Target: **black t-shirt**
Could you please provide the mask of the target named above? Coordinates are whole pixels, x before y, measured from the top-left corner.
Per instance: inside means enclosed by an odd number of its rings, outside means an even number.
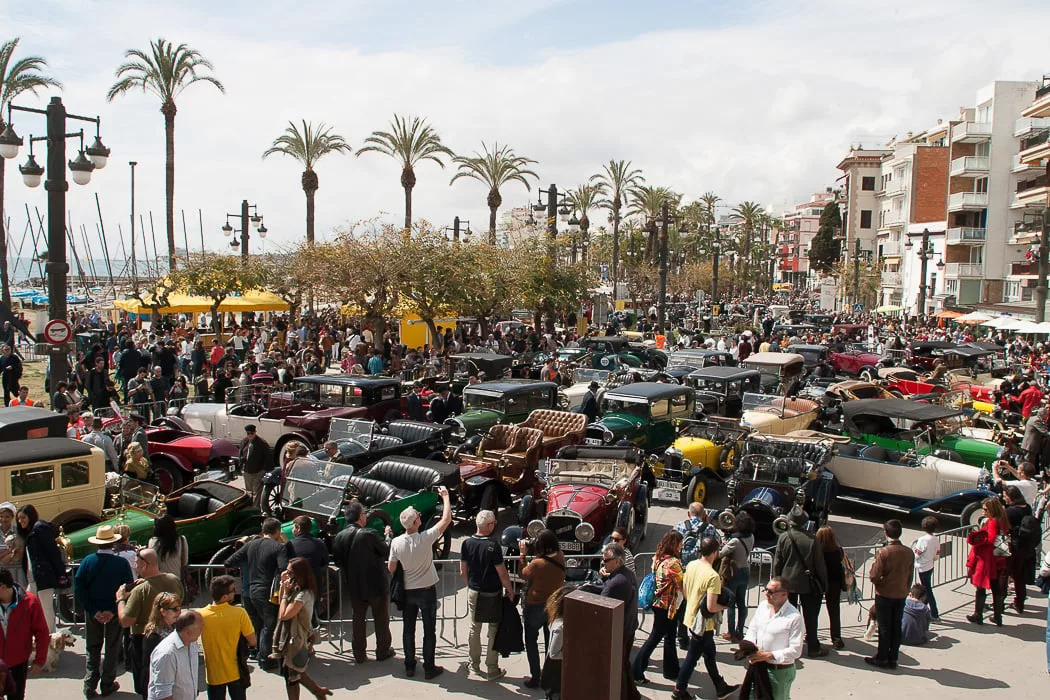
[[[488,593],[501,592],[502,584],[496,571],[496,566],[503,564],[503,558],[500,546],[490,538],[474,535],[462,542],[461,559],[467,563],[468,575],[468,586],[472,590]]]

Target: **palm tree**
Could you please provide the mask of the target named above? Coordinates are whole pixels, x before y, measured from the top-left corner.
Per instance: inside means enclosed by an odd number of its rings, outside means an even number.
[[[197,51],[184,44],[175,45],[162,38],[151,41],[149,53],[131,48],[124,55],[129,60],[119,66],[116,71],[117,82],[108,90],[107,98],[110,102],[116,97],[137,88],[154,94],[161,99],[161,112],[164,116],[166,149],[165,178],[166,192],[166,222],[169,264],[169,270],[175,270],[174,195],[175,173],[174,150],[174,128],[177,111],[175,100],[189,85],[199,82],[209,83],[223,93],[225,89],[222,83],[213,76],[200,74],[203,70],[214,71],[214,66]]]
[[[665,187],[653,186],[641,186],[632,190],[630,194],[630,208],[627,214],[643,216],[647,221],[644,225],[648,234],[645,252],[646,258],[653,259],[656,253],[657,221],[661,214],[663,203],[667,201],[672,210],[676,210],[682,196]]]
[[[370,151],[380,152],[398,160],[402,164],[401,183],[405,193],[405,231],[411,230],[412,210],[412,190],[416,183],[414,166],[422,160],[432,160],[444,168],[443,156],[454,158],[452,151],[443,145],[437,132],[420,117],[402,117],[395,114],[390,126],[390,131],[376,131],[364,140],[367,145],[357,151],[357,156]]]
[[[743,276],[743,271],[750,268],[753,233],[761,227],[761,219],[765,214],[763,207],[758,202],[746,201],[734,208],[733,212],[742,219],[743,236],[742,253],[739,262],[741,273],[741,279],[746,291],[748,287],[748,281]]]
[[[526,166],[538,162],[518,155],[508,146],[495,143],[492,150],[483,142],[483,153],[476,153],[471,157],[454,157],[453,161],[458,164],[459,170],[450,181],[450,185],[462,177],[472,178],[486,185],[489,189],[486,201],[489,208],[489,245],[496,245],[496,233],[497,211],[503,200],[500,191],[501,187],[511,181],[521,182],[531,192],[529,177],[538,179],[538,175]]]
[[[589,234],[590,222],[588,213],[592,208],[599,206],[602,188],[599,184],[587,183],[579,186],[574,190],[570,191],[567,196],[575,211],[580,213],[579,221],[580,237],[582,252],[582,261],[585,266],[588,260]]]
[[[331,129],[322,122],[316,126],[303,120],[302,131],[291,121],[282,135],[276,138],[270,148],[263,153],[263,159],[273,154],[281,154],[289,156],[300,162],[304,168],[301,178],[301,185],[306,197],[306,241],[308,246],[313,247],[315,238],[315,194],[319,187],[319,179],[313,167],[320,158],[330,153],[337,153],[353,152],[351,148],[340,135],[331,133]]]
[[[598,183],[601,193],[605,198],[599,202],[599,206],[611,210],[613,226],[612,257],[612,302],[615,307],[617,292],[619,254],[619,230],[621,219],[621,207],[626,204],[627,193],[643,183],[644,178],[640,169],[632,169],[632,161],[610,160],[608,164],[604,165],[602,171],[592,176],[589,181]]]
[[[11,101],[21,94],[28,93],[36,94],[38,89],[49,87],[62,87],[58,81],[38,72],[47,67],[46,59],[35,56],[24,57],[12,63],[12,58],[21,38],[16,38],[0,44],[0,133],[7,127],[3,117]],[[4,197],[5,159],[0,157],[0,281],[3,303],[9,306],[11,302],[8,269],[7,230],[5,224]]]

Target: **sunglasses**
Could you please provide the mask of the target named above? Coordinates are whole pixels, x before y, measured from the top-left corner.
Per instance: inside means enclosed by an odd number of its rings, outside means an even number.
[[[605,562],[611,562],[616,560],[616,557],[603,557],[602,561]]]
[[[774,595],[780,593],[787,592],[782,590],[776,589],[772,590],[768,589],[764,589],[764,593],[767,595]]]
[[[161,610],[176,612],[181,612],[181,607],[165,607]]]

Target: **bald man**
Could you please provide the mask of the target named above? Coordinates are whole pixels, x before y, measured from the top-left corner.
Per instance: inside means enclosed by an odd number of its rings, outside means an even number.
[[[138,578],[131,588],[123,583],[116,592],[118,619],[122,627],[131,628],[132,640],[132,649],[129,661],[134,681],[135,690],[141,697],[146,697],[149,660],[144,658],[143,652],[144,630],[155,599],[159,594],[167,592],[176,594],[184,601],[185,594],[181,581],[174,575],[161,572],[158,567],[158,556],[154,550],[146,548],[137,552],[134,566]]]
[[[199,650],[198,641],[203,629],[203,618],[198,612],[187,610],[179,614],[174,626],[174,632],[160,642],[146,663],[149,671],[147,700],[194,700],[198,697],[199,669]]]

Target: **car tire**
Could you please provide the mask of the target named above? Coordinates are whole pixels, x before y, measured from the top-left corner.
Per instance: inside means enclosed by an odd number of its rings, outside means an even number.
[[[268,484],[264,484],[262,490],[260,501],[260,509],[263,514],[267,516],[272,516],[276,511],[280,503],[280,493],[278,485]]]
[[[964,527],[968,526],[975,527],[979,527],[983,507],[982,505],[983,501],[978,500],[970,503],[965,506],[960,515],[960,525]]]
[[[162,494],[167,495],[181,488],[184,484],[184,476],[181,468],[173,461],[169,459],[161,457],[154,458],[152,469],[155,482],[158,486]]]
[[[499,503],[499,491],[496,483],[489,483],[484,486],[479,501],[479,510],[490,510],[495,514],[498,521]]]
[[[698,502],[702,504],[706,501],[708,486],[707,482],[701,473],[697,473],[690,478],[684,494],[685,501],[684,506],[687,507],[694,502]]]
[[[439,539],[434,543],[433,550],[433,557],[435,561],[446,560],[450,557],[452,540],[451,526],[448,526]],[[427,525],[426,530],[434,526],[441,520],[441,513],[434,513],[430,521]]]
[[[64,533],[68,535],[79,530],[91,527],[96,525],[102,521],[98,518],[77,517],[67,522],[62,523],[61,527]]]
[[[523,496],[518,509],[518,523],[521,527],[526,528],[531,519],[533,511],[533,497],[530,493]]]
[[[649,521],[649,506],[647,494],[647,485],[643,484],[639,486],[640,492],[636,497],[635,518],[635,527],[637,534],[632,533],[632,538],[636,543],[644,541],[646,537]]]
[[[219,566],[224,564],[234,553],[244,546],[245,542],[237,541],[225,545],[215,552],[209,560],[207,568],[203,575],[203,579],[201,583],[203,589],[210,589],[210,585],[213,578],[227,573],[226,569],[220,569]],[[241,597],[241,591],[240,576],[237,577],[236,595]]]
[[[286,464],[285,455],[290,445],[295,444],[303,445],[309,453],[314,447],[306,440],[298,435],[292,435],[286,439],[278,441],[273,452],[274,466],[283,468]]]
[[[59,593],[57,603],[57,614],[59,619],[68,624],[83,624],[85,620],[85,616],[84,611],[81,605],[75,598],[72,591],[64,591]]]
[[[366,522],[376,518],[380,519],[383,523],[384,527],[393,525],[393,520],[389,513],[381,509],[377,508],[366,512]]]
[[[866,367],[860,371],[859,375],[862,380],[870,382],[874,382],[877,377],[877,372],[874,368]]]

